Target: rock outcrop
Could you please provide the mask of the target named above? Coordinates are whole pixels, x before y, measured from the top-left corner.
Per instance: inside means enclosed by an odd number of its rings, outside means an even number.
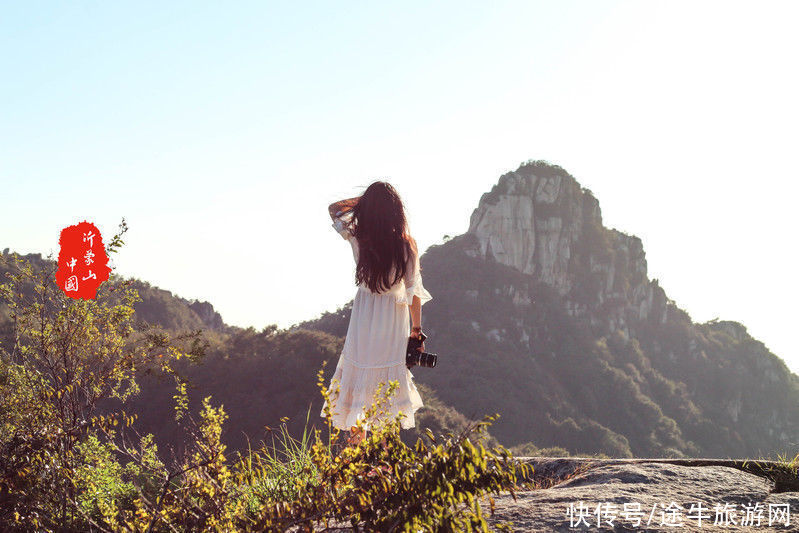
[[[199,301],[195,299],[191,301],[188,305],[200,318],[205,326],[211,329],[218,331],[224,330],[226,326],[220,314],[214,309],[213,305],[206,301]]]
[[[794,481],[793,491],[784,490],[762,474],[774,464],[768,461],[757,463],[729,460],[703,459],[668,460],[664,459],[609,459],[528,457],[519,459],[534,468],[534,479],[542,488],[517,491],[514,498],[509,492],[494,497],[494,515],[487,519],[490,525],[512,522],[514,531],[535,532],[576,531],[676,531],[706,532],[737,531],[799,531],[799,493]],[[481,508],[490,509],[489,497],[482,497]]]
[[[477,237],[477,246],[465,252],[474,257],[489,258],[532,276],[554,288],[563,299],[570,315],[589,318],[593,325],[610,332],[620,329],[630,336],[629,326],[631,322],[645,320],[664,323],[668,315],[667,297],[657,281],[647,279],[647,264],[641,240],[637,237],[603,227],[599,203],[590,191],[581,187],[573,177],[550,166],[538,165],[523,165],[517,170],[503,175],[489,193],[484,194],[472,215],[468,232]],[[518,301],[530,300],[527,294],[516,294]]]

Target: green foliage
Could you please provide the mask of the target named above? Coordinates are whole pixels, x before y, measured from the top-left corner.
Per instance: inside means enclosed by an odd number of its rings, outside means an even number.
[[[556,446],[544,448],[540,448],[530,441],[526,443],[517,445],[510,448],[509,451],[516,457],[568,457],[572,455],[568,450],[562,447]],[[581,456],[586,454],[577,454]]]
[[[372,434],[356,446],[346,448],[336,457],[331,452],[341,432],[333,427],[330,406],[325,407],[325,417],[330,430],[329,443],[323,443],[318,428],[309,453],[300,455],[301,474],[292,471],[293,476],[276,476],[275,461],[252,451],[238,463],[236,473],[250,490],[242,491],[246,521],[237,523],[238,529],[283,530],[297,525],[311,532],[318,524],[347,520],[369,531],[460,530],[470,528],[488,531],[477,497],[488,491],[513,490],[516,482],[516,466],[507,450],[501,448],[498,453],[474,446],[469,438],[470,431],[479,430],[489,422],[480,423],[456,437],[451,434],[444,442],[438,442],[431,431],[428,436],[434,446],[428,446],[420,438],[413,449],[405,446],[398,436],[402,412],[392,421],[385,420],[385,407],[399,383],[390,382],[387,391],[376,390],[374,403],[366,412],[366,420],[374,421]],[[297,493],[289,492],[290,499],[275,498],[282,481],[294,483]],[[318,382],[324,399],[330,397],[320,369]],[[527,465],[519,465],[524,476],[528,471]],[[357,426],[362,429],[364,424],[362,419]]]
[[[153,487],[152,481],[140,467],[132,461],[123,466],[119,462],[115,453],[115,447],[110,443],[101,441],[96,434],[89,434],[86,439],[75,446],[76,453],[79,458],[72,480],[75,486],[76,497],[75,502],[81,516],[87,516],[93,521],[100,521],[114,516],[123,509],[134,509],[134,499],[138,496],[137,485],[151,491]],[[142,444],[147,447],[151,447],[151,435]],[[115,520],[109,519],[110,525],[115,526]]]
[[[192,341],[187,351],[167,335],[134,328],[132,305],[138,298],[136,291],[114,277],[101,286],[95,300],[72,300],[55,285],[55,267],[53,263],[42,265],[35,271],[31,263],[12,255],[2,257],[3,269],[9,281],[0,285],[0,296],[12,324],[10,334],[0,345],[0,480],[0,527],[3,531],[26,530],[51,530],[66,524],[85,523],[81,513],[98,514],[112,501],[122,504],[130,495],[130,486],[113,486],[110,480],[119,475],[107,448],[91,440],[96,432],[108,432],[120,423],[131,425],[132,419],[123,410],[99,414],[98,403],[113,398],[123,402],[139,391],[135,376],[138,368],[155,368],[168,373],[171,361],[189,354],[200,355],[203,347],[195,334],[176,337]],[[88,490],[87,464],[93,465],[94,487],[106,496],[85,498],[82,490]],[[114,253],[126,228],[123,218],[122,231],[111,240],[106,253]]]
[[[486,450],[481,444],[475,445],[469,436],[480,433],[495,417],[490,416],[459,434],[437,438],[430,430],[427,435],[430,445],[420,438],[412,449],[398,438],[403,412],[392,419],[385,418],[386,407],[399,382],[392,381],[384,392],[380,387],[359,425],[362,430],[365,420],[372,421],[373,432],[359,444],[334,453],[341,432],[333,427],[331,410],[327,406],[325,419],[331,430],[326,443],[316,429],[313,444],[304,438],[298,445],[283,431],[283,457],[267,446],[240,456],[229,465],[220,437],[225,419],[224,409],[211,406],[209,398],[204,399],[199,424],[187,424],[189,452],[170,469],[154,458],[154,447],[144,442],[139,450],[116,445],[111,437],[104,444],[93,436],[79,447],[85,461],[75,476],[80,514],[97,529],[111,531],[283,531],[298,527],[307,532],[327,527],[332,522],[355,525],[368,531],[411,531],[470,530],[489,531],[478,499],[485,494],[509,491],[515,496],[517,469],[524,480],[533,472],[528,465],[517,463],[507,449]],[[129,458],[124,468],[110,455],[112,449]],[[323,399],[329,398],[321,369],[318,374]],[[497,526],[509,531],[508,523]]]
[[[10,282],[0,286],[0,292],[14,326],[12,344],[0,343],[0,531],[283,531],[296,526],[308,531],[334,520],[358,524],[369,530],[412,531],[488,529],[477,498],[487,492],[515,491],[517,466],[525,477],[530,467],[517,464],[505,448],[488,450],[469,436],[481,433],[494,417],[444,438],[427,431],[428,446],[421,437],[412,448],[399,439],[402,412],[390,420],[385,409],[399,384],[395,380],[375,393],[375,401],[366,413],[372,435],[335,455],[340,431],[333,427],[329,405],[325,411],[328,442],[316,428],[313,443],[304,436],[299,444],[284,439],[282,459],[276,446],[265,445],[229,461],[222,435],[228,415],[223,406],[212,406],[210,395],[203,398],[198,420],[193,419],[188,382],[176,369],[182,360],[203,361],[207,345],[197,332],[173,336],[157,328],[134,326],[133,304],[139,297],[132,285],[113,278],[101,287],[96,300],[70,300],[55,286],[52,268],[38,271],[16,258],[18,272],[9,271]],[[153,433],[140,436],[125,410],[100,411],[99,404],[113,400],[126,405],[140,390],[136,377],[143,369],[174,377],[174,419],[184,433],[184,451],[167,461],[158,450]],[[279,337],[296,351],[305,346],[302,335],[279,335],[273,327],[247,333],[251,341],[268,342]],[[295,375],[305,363],[298,358],[287,359],[287,371]],[[323,400],[329,398],[321,369],[318,374]],[[122,242],[118,235],[111,241],[110,252]]]

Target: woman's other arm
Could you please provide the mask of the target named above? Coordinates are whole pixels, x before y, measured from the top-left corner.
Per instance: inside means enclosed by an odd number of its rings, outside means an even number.
[[[412,304],[410,308],[410,312],[412,324],[413,327],[421,327],[421,301],[418,296],[414,295],[412,300]]]
[[[416,275],[417,271],[420,267],[418,255],[418,247],[416,241],[411,236],[410,240],[411,248],[411,258],[407,266],[405,276],[405,282],[406,288],[412,286],[416,281]],[[421,300],[418,295],[413,295],[409,309],[413,328],[421,328]],[[418,334],[421,329],[414,331],[412,328],[411,337],[418,338]],[[424,352],[424,342],[418,350]]]

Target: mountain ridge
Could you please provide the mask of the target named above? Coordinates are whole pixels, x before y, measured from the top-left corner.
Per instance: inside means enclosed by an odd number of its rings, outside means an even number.
[[[423,307],[429,350],[440,353],[439,367],[414,371],[415,379],[440,392],[441,399],[462,412],[503,412],[492,431],[505,445],[559,446],[622,457],[637,456],[685,457],[756,453],[783,449],[799,439],[799,377],[735,321],[694,322],[648,274],[642,239],[603,225],[598,200],[561,167],[541,160],[522,163],[517,170],[503,174],[489,192],[483,194],[471,217],[468,231],[427,249],[420,259],[426,286],[435,298]],[[348,306],[295,326],[346,333]],[[506,394],[492,399],[492,390],[501,390]]]
[[[648,274],[641,239],[602,225],[598,199],[559,166],[533,160],[506,174],[479,201],[466,232],[427,249],[420,259],[425,283],[435,298],[423,307],[428,350],[440,354],[436,369],[413,368],[414,380],[436,400],[416,413],[421,426],[455,429],[486,414],[501,413],[491,428],[491,436],[520,455],[544,455],[543,450],[624,457],[760,456],[772,452],[795,455],[788,449],[799,440],[799,377],[738,322],[714,320],[695,324]],[[328,362],[325,379],[330,380],[349,319],[352,302],[280,332],[275,324],[259,330],[227,326],[209,302],[189,301],[135,280],[145,301],[136,307],[136,318],[171,329],[205,328],[214,348],[200,367],[183,369],[196,381],[196,398],[210,394],[238,414],[229,432],[237,445],[243,443],[242,433],[255,436],[264,423],[274,424],[285,414],[293,415],[292,435],[301,435],[306,411],[322,409],[313,374],[323,360]],[[134,402],[148,428],[164,428],[171,417],[169,384],[144,382],[141,397]],[[11,332],[0,305],[0,341]],[[41,254],[34,254],[32,262],[43,266]],[[315,329],[329,335],[313,335]]]

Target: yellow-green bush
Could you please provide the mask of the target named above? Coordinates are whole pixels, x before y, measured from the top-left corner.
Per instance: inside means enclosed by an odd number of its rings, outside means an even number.
[[[488,530],[478,497],[490,492],[515,491],[517,466],[525,476],[529,467],[517,464],[504,446],[488,450],[471,438],[483,431],[495,417],[490,416],[455,435],[435,436],[430,430],[410,448],[399,437],[402,414],[388,419],[385,408],[398,385],[396,381],[377,391],[365,419],[373,421],[370,435],[358,445],[338,450],[340,431],[333,427],[330,406],[326,406],[327,443],[316,428],[312,438],[284,439],[282,449],[265,445],[229,460],[221,436],[227,415],[222,406],[213,407],[210,397],[204,398],[197,422],[190,414],[186,384],[171,365],[179,358],[201,354],[204,346],[198,333],[172,337],[165,332],[134,328],[132,305],[138,298],[136,291],[113,278],[101,287],[96,300],[69,300],[55,287],[51,271],[35,275],[29,265],[19,265],[19,272],[10,276],[10,283],[0,285],[0,301],[5,301],[15,322],[14,347],[0,349],[0,531],[283,531],[293,528],[312,532],[334,521],[380,531]],[[176,381],[175,418],[185,432],[185,451],[168,459],[155,445],[153,435],[137,435],[133,421],[123,410],[99,416],[96,404],[111,397],[123,401],[138,392],[134,371],[145,367],[173,375]],[[329,391],[323,385],[323,368],[317,378],[326,405]],[[25,297],[24,283],[33,284],[32,300]],[[122,242],[117,235],[109,246],[109,253]]]

